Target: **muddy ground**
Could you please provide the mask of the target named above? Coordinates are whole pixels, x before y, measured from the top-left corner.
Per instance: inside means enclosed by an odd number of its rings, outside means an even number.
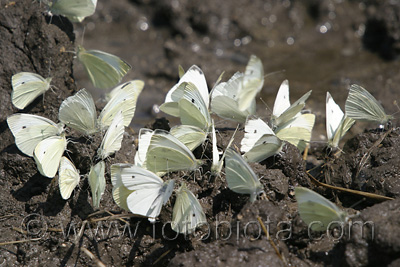
[[[357,124],[349,135],[340,158],[327,158],[324,149],[324,98],[328,89],[339,104],[343,104],[346,96],[346,85],[357,81],[379,98],[389,114],[397,110],[392,101],[399,98],[399,63],[398,58],[400,33],[398,17],[400,6],[388,1],[301,1],[231,1],[227,2],[205,1],[201,4],[189,1],[154,1],[150,0],[99,2],[96,13],[81,24],[72,25],[67,19],[46,16],[44,5],[30,0],[16,1],[0,0],[0,186],[0,266],[96,266],[100,261],[107,266],[146,266],[150,265],[193,266],[232,266],[242,264],[253,266],[285,266],[256,223],[259,216],[268,227],[269,233],[287,263],[293,266],[371,266],[375,265],[396,266],[400,265],[400,182],[399,154],[400,130],[396,127],[377,147],[370,148],[386,131],[375,130],[376,125]],[[112,201],[109,167],[114,162],[133,162],[137,130],[144,126],[156,128],[174,126],[174,121],[166,125],[163,114],[154,112],[153,105],[162,103],[166,93],[178,78],[177,68],[180,63],[185,69],[196,63],[205,71],[210,88],[223,70],[227,77],[245,67],[249,55],[255,53],[263,60],[266,73],[286,69],[266,80],[261,98],[271,107],[277,89],[283,78],[289,78],[293,100],[310,89],[314,90],[307,107],[318,117],[309,156],[305,162],[295,147],[287,144],[281,154],[259,164],[251,164],[263,184],[268,198],[249,203],[248,197],[234,193],[227,188],[224,177],[211,177],[207,172],[210,166],[204,165],[201,172],[171,174],[181,181],[185,180],[190,188],[198,197],[206,214],[208,223],[190,236],[176,235],[169,226],[174,198],[164,208],[156,224],[152,225],[145,218],[107,218],[111,213],[128,215]],[[83,86],[100,96],[106,92],[93,90],[71,52],[80,44],[83,26],[87,28],[83,43],[86,48],[99,49],[119,55],[134,66],[125,79],[142,78],[147,85],[139,99],[137,112],[132,125],[125,133],[122,149],[107,162],[107,186],[98,211],[93,209],[87,180],[83,175],[79,187],[67,202],[59,194],[56,179],[43,178],[37,171],[34,160],[19,152],[6,122],[7,117],[17,111],[11,104],[11,76],[20,71],[32,71],[53,79],[54,88],[28,106],[23,112],[42,115],[56,122],[60,103]],[[352,222],[367,222],[363,233],[358,227],[348,228],[342,238],[327,235],[310,237],[298,214],[292,188],[299,185],[312,188],[354,215]],[[82,174],[87,174],[101,139],[100,135],[86,140],[72,131],[69,135],[68,154]],[[314,175],[324,183],[328,174],[330,183],[337,186],[384,195],[395,199],[382,202],[314,186],[305,171],[325,162],[327,165]],[[218,120],[220,148],[224,150],[235,126]],[[197,150],[196,156],[211,157],[210,143]],[[265,105],[259,100],[259,115],[266,119]],[[366,152],[371,153],[361,169],[358,165]],[[92,260],[85,252],[85,248],[95,256]],[[241,134],[237,134],[235,144],[240,144]]]

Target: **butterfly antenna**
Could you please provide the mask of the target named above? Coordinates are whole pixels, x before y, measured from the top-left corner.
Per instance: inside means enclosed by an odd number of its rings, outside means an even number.
[[[84,38],[86,27],[87,26],[84,26],[82,34],[81,44],[83,47]]]
[[[273,75],[278,74],[284,73],[287,71],[284,69],[282,70],[276,71],[265,74],[264,77],[265,78],[269,77]]]

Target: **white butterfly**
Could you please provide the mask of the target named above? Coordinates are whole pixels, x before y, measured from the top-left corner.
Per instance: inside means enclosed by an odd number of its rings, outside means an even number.
[[[67,141],[65,137],[65,134],[61,134],[61,136],[52,136],[45,139],[39,142],[35,148],[33,156],[39,171],[42,175],[52,179],[56,174],[59,167],[60,161],[63,154],[65,150],[67,145]]]
[[[122,143],[125,128],[124,125],[124,118],[122,114],[122,111],[118,111],[114,118],[103,139],[99,149],[98,148],[98,153],[103,160],[107,158],[109,156],[120,150]]]
[[[333,203],[324,197],[317,193],[309,189],[302,187],[295,187],[295,194],[298,204],[299,213],[302,220],[308,225],[311,230],[316,231],[323,231],[327,230],[329,226],[334,226],[338,224],[344,224],[348,219],[347,213],[341,210]]]
[[[97,121],[97,116],[95,104],[93,99],[90,93],[86,89],[82,89],[74,95],[69,97],[63,101],[59,109],[59,120],[68,126],[86,135],[90,135],[99,131],[100,130]]]
[[[244,111],[249,109],[253,102],[256,96],[261,90],[263,86],[264,82],[264,71],[262,63],[260,59],[254,55],[252,55],[246,67],[243,79],[241,88],[238,92],[238,98],[239,110],[243,112]]]
[[[256,103],[255,98],[252,99],[250,104],[248,108],[243,111],[239,110],[239,93],[242,89],[243,86],[244,74],[237,71],[227,82],[223,82],[216,85],[212,91],[211,96],[211,110],[220,117],[226,119],[235,121],[240,123],[244,123],[248,115],[253,115],[256,111]]]
[[[57,136],[61,135],[64,131],[64,126],[62,123],[56,124],[52,121],[46,118],[40,116],[28,114],[23,114],[19,113],[11,115],[7,118],[7,122],[11,131],[14,135],[16,144],[20,151],[27,155],[32,157],[35,147],[43,140],[53,136]]]
[[[260,119],[251,118],[249,117],[246,123],[245,128],[245,134],[241,142],[241,151],[246,153],[243,156],[247,162],[259,162],[269,157],[278,153],[282,150],[283,142],[279,139],[268,125]]]
[[[69,18],[72,22],[81,22],[84,18],[92,15],[95,11],[97,3],[97,0],[52,0],[49,4],[49,10],[51,14],[58,15],[62,15]]]
[[[35,100],[39,96],[46,92],[50,87],[50,83],[53,78],[46,78],[46,79],[39,75],[34,73],[26,72],[21,72],[12,76],[12,85],[13,89],[12,94],[12,104],[19,109],[23,109]]]
[[[342,138],[355,122],[354,120],[344,115],[344,114],[340,108],[335,102],[329,92],[327,92],[326,101],[326,128],[328,140],[328,146],[335,148],[339,146],[339,142]]]
[[[118,84],[121,80],[131,68],[129,64],[118,57],[114,55],[102,51],[96,50],[86,50],[81,46],[79,46],[77,54],[78,60],[83,64],[86,71],[91,81],[96,88],[110,88]]]
[[[143,88],[144,84],[141,80],[133,80],[120,85],[113,89],[110,94],[111,98],[101,112],[98,119],[94,101],[90,93],[86,89],[82,89],[74,95],[69,97],[61,103],[59,114],[59,119],[68,126],[86,135],[89,135],[99,131],[100,129],[104,130],[110,125],[118,111],[122,110],[124,122],[123,121],[124,126],[129,126],[135,112],[137,99]]]
[[[63,156],[61,159],[58,174],[59,172],[59,187],[62,198],[66,200],[71,196],[72,192],[79,183],[80,179],[80,176],[78,171],[72,162],[67,158]]]
[[[234,192],[242,194],[250,194],[250,201],[254,202],[259,195],[263,192],[263,187],[259,181],[256,175],[247,162],[245,162],[242,156],[241,156],[232,149],[228,148],[226,153],[225,164],[226,179],[229,187]]]
[[[154,222],[160,213],[162,206],[165,205],[172,193],[174,188],[174,180],[164,181],[154,173],[137,166],[130,166],[128,167],[120,168],[120,175],[123,186],[127,189],[131,191],[126,200],[128,209],[133,213],[148,217],[151,222]]]
[[[221,158],[219,158],[219,152],[217,146],[217,142],[216,133],[213,121],[212,127],[212,152],[213,158],[211,168],[211,173],[215,175],[219,175],[222,169],[225,156],[226,156],[226,152],[229,147],[230,147],[234,140],[234,137],[238,128],[237,127],[231,138]]]
[[[379,102],[365,89],[359,85],[353,84],[350,88],[349,94],[345,104],[345,111],[347,116],[355,120],[365,121],[372,122],[376,122],[382,125],[386,123],[394,117],[386,114],[383,108]]]
[[[280,87],[274,104],[273,113],[271,117],[271,123],[274,129],[280,127],[294,118],[301,114],[300,111],[305,107],[305,102],[311,94],[312,90],[311,90],[305,94],[299,99],[291,105],[289,98],[289,84],[288,79],[282,82]]]
[[[90,186],[92,194],[92,198],[93,206],[96,208],[98,208],[102,196],[105,190],[106,181],[105,180],[105,165],[104,161],[99,161],[96,165],[92,166],[91,167],[88,177],[89,186]]]
[[[146,168],[146,158],[148,149],[150,144],[151,138],[154,132],[153,130],[145,128],[141,128],[139,132],[138,143],[138,149],[135,155],[134,161],[135,165],[135,166],[139,166],[145,168]]]
[[[181,87],[182,83],[192,83],[198,90],[200,97],[204,103],[207,110],[209,106],[209,94],[206,80],[203,72],[198,66],[194,65],[181,77],[177,84],[173,86],[167,94],[164,103],[159,107],[163,112],[172,116],[179,117],[180,114],[178,102],[182,98],[185,87]]]
[[[211,125],[211,118],[208,109],[208,105],[204,102],[200,92],[194,84],[190,83],[183,83],[179,86],[184,87],[183,94],[182,98],[178,101],[179,111],[179,115],[182,124],[195,126],[207,132]]]
[[[145,165],[147,169],[155,173],[164,172],[169,172],[181,170],[195,170],[202,162],[201,160],[197,160],[189,148],[184,145],[184,144],[171,134],[168,132],[159,129],[154,131],[151,137],[150,143],[147,150],[146,157]]]
[[[171,227],[175,232],[185,234],[189,234],[193,233],[196,228],[201,225],[207,223],[207,221],[201,205],[195,195],[187,188],[184,182],[177,192],[177,197],[174,205],[172,218]]]
[[[199,127],[188,125],[179,125],[170,129],[170,133],[174,136],[184,144],[192,151],[198,147],[199,145],[203,144],[207,137],[206,133],[201,129]]]
[[[311,139],[312,130],[315,122],[315,114],[300,114],[274,130],[277,137],[292,144],[298,148],[300,152],[303,152],[306,146],[310,143]]]
[[[133,191],[126,188],[123,183],[122,180],[122,174],[124,170],[124,169],[128,169],[135,165],[123,163],[118,163],[116,164],[111,165],[111,179],[113,187],[112,192],[113,198],[116,204],[123,209],[128,211],[129,209],[127,205],[127,198]]]

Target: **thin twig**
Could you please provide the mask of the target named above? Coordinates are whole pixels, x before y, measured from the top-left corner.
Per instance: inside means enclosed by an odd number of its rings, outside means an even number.
[[[315,178],[307,171],[306,172],[309,177],[310,177],[312,182],[318,186],[320,186],[339,191],[344,192],[351,193],[349,194],[354,194],[370,198],[382,201],[389,200],[393,200],[394,198],[383,196],[377,194],[366,192],[350,189],[334,186],[327,184],[323,183],[319,181]]]
[[[36,241],[40,240],[42,238],[33,238],[35,239],[24,240],[10,241],[6,242],[2,242],[1,241],[0,246],[12,244],[25,243],[29,242]]]
[[[279,250],[271,238],[268,231],[267,230],[265,226],[262,221],[261,217],[258,216],[257,219],[259,222],[272,247],[273,247],[275,251],[278,256],[286,266],[287,264],[287,263],[285,259],[281,254],[279,251]]]
[[[98,259],[97,260],[96,256],[92,253],[86,248],[82,247],[79,249],[86,254],[89,258],[95,262],[98,267],[106,267],[106,265]]]

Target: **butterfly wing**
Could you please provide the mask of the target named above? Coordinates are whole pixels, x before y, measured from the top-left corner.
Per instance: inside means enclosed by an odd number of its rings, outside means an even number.
[[[277,97],[275,101],[273,113],[271,117],[271,124],[276,128],[281,127],[281,126],[294,118],[299,115],[300,111],[304,108],[305,102],[311,94],[312,90],[311,90],[305,94],[299,99],[291,105],[289,101],[289,89],[288,82],[286,79],[282,84],[278,92]]]
[[[283,143],[277,136],[268,134],[265,134],[258,140],[250,150],[243,155],[243,158],[248,162],[260,162],[278,153],[282,150]]]
[[[324,197],[313,191],[309,189],[301,187],[295,187],[295,194],[298,204],[299,212],[302,219],[306,224],[310,226],[312,231],[323,231],[327,230],[328,225],[332,222],[336,222],[343,223],[346,221],[347,215],[344,211],[340,210],[336,205]]]
[[[186,185],[183,183],[181,187],[178,189],[177,196],[174,206],[173,211],[173,215],[171,225],[172,229],[178,233],[186,234],[190,234],[199,226],[207,222],[204,212],[201,205],[198,200],[191,191],[187,189]]]
[[[122,113],[122,111],[119,111],[115,116],[112,122],[103,139],[98,152],[103,160],[109,156],[120,150],[122,143],[125,126],[124,128],[124,119]]]
[[[105,176],[105,165],[104,161],[99,161],[96,165],[92,166],[91,167],[88,177],[89,185],[91,189],[93,206],[96,208],[98,208],[102,196],[105,190],[106,183]]]
[[[39,142],[34,151],[34,158],[39,171],[42,175],[49,178],[53,178],[57,172],[60,162],[62,156],[66,148],[67,141],[64,135],[60,136],[53,136],[43,140]]]
[[[86,89],[82,89],[74,95],[69,97],[63,101],[60,107],[59,112],[59,120],[68,126],[86,135],[93,134],[99,130],[97,122],[97,116],[95,104],[93,99],[90,93]]]
[[[190,125],[197,126],[205,131],[209,131],[208,130],[211,125],[211,118],[209,113],[208,108],[201,95],[200,92],[195,85],[191,83],[187,83],[182,97],[178,102],[179,106],[179,113],[182,124],[186,125]]]
[[[112,192],[113,198],[116,204],[120,207],[125,210],[129,210],[128,206],[127,205],[127,200],[128,196],[134,191],[128,189],[123,185],[122,178],[122,173],[124,169],[133,167],[134,166],[133,164],[117,163],[118,164],[113,164],[110,169],[111,169],[111,179],[113,187]]]
[[[145,164],[147,153],[153,133],[154,131],[149,129],[143,128],[141,128],[139,132],[138,145],[138,149],[135,155],[134,161],[136,166],[140,166],[144,168],[146,164]]]
[[[27,155],[32,157],[35,148],[39,142],[49,137],[58,135],[63,132],[63,125],[58,125],[46,118],[40,116],[28,114],[20,114],[14,114],[8,117],[7,120],[8,125],[15,138],[16,144],[20,151]]]
[[[169,115],[179,117],[179,107],[178,103],[180,99],[181,99],[183,95],[183,91],[184,87],[181,87],[182,83],[192,83],[198,88],[199,94],[207,109],[208,109],[209,105],[209,97],[208,88],[204,74],[202,70],[198,66],[194,65],[189,68],[187,72],[181,77],[177,84],[173,86],[167,94],[163,105],[159,106],[161,110]]]
[[[12,85],[13,89],[12,94],[12,104],[19,109],[24,109],[28,105],[34,101],[37,97],[47,91],[50,87],[51,78],[46,79],[41,76],[40,75],[28,72],[21,72],[12,76]]]
[[[276,136],[280,139],[288,142],[294,145],[298,148],[300,152],[304,151],[306,145],[310,143],[312,130],[315,122],[315,114],[301,114],[283,125],[276,130],[275,129]]]
[[[86,50],[80,46],[77,54],[80,62],[84,65],[85,69],[88,74],[90,79],[95,87],[104,89],[112,87],[119,83],[121,80],[132,67],[127,63],[118,57],[114,55],[102,51],[96,50]]]
[[[256,103],[255,98],[252,100],[249,107],[243,111],[240,111],[238,101],[238,93],[241,89],[243,81],[244,74],[237,72],[230,78],[228,82],[218,83],[220,84],[216,85],[212,92],[211,99],[211,110],[220,117],[230,120],[236,121],[243,124],[246,120],[247,116],[255,114]]]
[[[262,120],[258,118],[250,117],[249,117],[246,122],[245,127],[245,133],[243,138],[241,141],[241,151],[244,152],[248,152],[264,134],[274,135],[274,133],[272,129]]]
[[[76,168],[72,162],[67,158],[63,156],[61,159],[59,169],[59,187],[62,198],[66,200],[70,197],[73,191],[78,184],[79,184],[80,178],[79,174]]]
[[[328,145],[332,147],[338,147],[340,141],[345,134],[355,122],[354,120],[345,116],[340,107],[336,104],[331,95],[327,91],[326,106],[326,126],[328,141]]]
[[[175,171],[182,170],[195,170],[198,166],[198,161],[190,150],[185,145],[172,135],[166,131],[160,130],[156,130],[152,135],[146,158],[146,168],[154,173],[163,172]]]
[[[122,110],[124,121],[124,125],[126,128],[130,124],[135,113],[136,107],[137,99],[142,90],[144,86],[144,82],[140,80],[134,80],[123,84],[113,89],[111,93],[110,92],[111,97],[109,101],[103,109],[99,116],[99,121],[102,128],[108,127],[112,122],[115,116],[119,110]]]
[[[376,122],[382,124],[386,123],[393,117],[386,114],[383,108],[379,102],[365,89],[359,85],[353,84],[350,88],[349,94],[345,104],[345,111],[347,116],[353,119],[363,121]]]
[[[188,125],[181,125],[171,128],[170,133],[185,145],[192,151],[200,145],[203,144],[207,137],[205,132],[201,129],[199,127]]]
[[[131,166],[133,167],[123,169],[121,175],[123,184],[128,190],[132,190],[132,192],[127,199],[127,206],[132,213],[142,215],[154,219],[159,215],[162,205],[164,205],[172,193],[172,189],[174,184],[174,179],[164,183],[162,179],[155,174],[140,167],[136,166]]]
[[[243,79],[242,86],[238,94],[238,105],[240,111],[244,111],[248,109],[252,104],[254,100],[256,95],[260,92],[263,86],[264,82],[264,71],[262,63],[260,59],[254,55],[252,55],[246,67]]]
[[[229,187],[234,192],[242,194],[250,194],[250,201],[253,202],[255,201],[257,196],[264,190],[256,175],[247,162],[245,162],[241,156],[232,149],[228,148],[226,153],[225,164],[226,179]]]
[[[81,22],[85,17],[90,16],[94,13],[97,5],[97,0],[53,0],[53,1],[50,7],[50,12],[53,14],[66,16],[74,22]]]

